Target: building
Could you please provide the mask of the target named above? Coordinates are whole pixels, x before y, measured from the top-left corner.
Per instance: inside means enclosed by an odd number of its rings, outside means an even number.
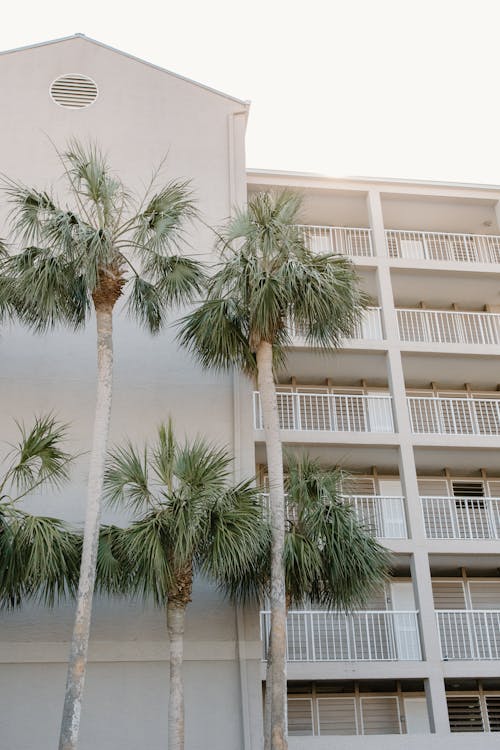
[[[207,225],[217,225],[253,190],[286,186],[304,192],[304,232],[312,248],[351,255],[374,302],[354,339],[332,356],[310,350],[297,332],[285,372],[278,374],[284,442],[320,457],[326,466],[341,463],[356,475],[348,492],[359,514],[394,553],[394,574],[389,585],[364,611],[348,615],[305,611],[288,615],[289,741],[291,750],[325,750],[329,748],[492,748],[500,725],[500,400],[497,388],[500,347],[500,187],[362,179],[351,180],[245,170],[244,136],[248,105],[81,36],[0,54],[0,75],[8,108],[0,148],[2,172],[40,186],[56,182],[61,170],[47,133],[59,147],[71,136],[97,139],[127,182],[138,189],[166,152],[166,177],[191,176]],[[116,382],[111,439],[118,442],[127,434],[140,443],[169,413],[187,434],[201,432],[233,449],[240,476],[267,473],[257,393],[245,378],[204,373],[174,344],[172,331],[152,340],[122,316],[116,330]],[[232,608],[200,581],[190,608],[186,638],[186,746],[191,750],[214,746],[229,750],[256,750],[261,746],[262,714],[266,614]],[[162,614],[134,602],[101,602],[95,608],[81,743],[82,749],[131,750],[146,744],[152,750],[165,746],[168,678],[168,646]],[[69,603],[50,612],[33,606],[0,617],[0,745],[7,750],[31,750],[55,746],[61,709],[73,607]],[[3,439],[10,439],[10,417],[25,418],[50,408],[72,423],[74,448],[88,447],[94,398],[94,332],[35,337],[14,326],[1,333],[0,411]],[[69,490],[56,497],[33,498],[32,506],[76,522],[82,519],[86,467],[83,458]],[[202,226],[190,241],[209,260],[212,238]]]

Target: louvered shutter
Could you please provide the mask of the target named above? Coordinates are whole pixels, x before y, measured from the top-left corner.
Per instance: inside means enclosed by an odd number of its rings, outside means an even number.
[[[354,697],[323,697],[317,699],[319,730],[319,735],[357,735],[356,707]]]
[[[375,481],[373,476],[354,476],[348,478],[343,484],[343,491],[347,494],[361,496],[371,496],[375,495]]]
[[[500,695],[486,695],[485,700],[489,725],[489,731],[494,732],[500,732]]]
[[[448,483],[446,479],[436,478],[423,478],[418,480],[418,487],[420,496],[430,496],[445,497],[449,495]]]
[[[432,582],[432,588],[433,592],[435,609],[440,610],[448,610],[465,609],[466,607],[464,592],[463,583],[459,578],[455,580],[435,581]]]
[[[494,497],[500,497],[500,480],[496,479],[489,479],[487,482],[488,492],[489,496]]]
[[[484,728],[479,697],[475,696],[448,696],[447,699],[449,720],[451,732],[483,732]]]
[[[291,736],[313,736],[312,708],[312,698],[302,698],[288,697],[288,734]]]
[[[484,610],[500,610],[500,580],[484,581],[475,581],[469,579],[469,590],[473,609]]]
[[[396,696],[367,696],[361,698],[362,724],[363,734],[367,735],[384,734],[401,734],[401,729],[398,700]]]

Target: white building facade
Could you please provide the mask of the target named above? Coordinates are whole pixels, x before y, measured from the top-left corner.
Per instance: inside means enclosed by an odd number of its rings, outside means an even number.
[[[0,55],[0,73],[7,107],[0,150],[1,172],[42,188],[59,182],[61,167],[48,136],[61,149],[71,136],[100,143],[119,174],[138,192],[166,153],[165,177],[190,177],[206,226],[218,226],[252,191],[287,187],[304,193],[303,231],[314,252],[334,251],[352,257],[372,304],[355,336],[338,352],[326,355],[307,346],[297,330],[285,370],[278,373],[283,439],[288,448],[316,455],[326,467],[340,464],[354,474],[345,496],[395,556],[391,583],[361,611],[347,615],[306,610],[290,612],[288,625],[289,745],[296,750],[341,748],[492,748],[500,725],[500,358],[500,187],[357,179],[352,180],[246,170],[243,147],[248,105],[80,36]],[[258,394],[243,376],[207,374],[174,345],[175,330],[152,339],[122,315],[117,319],[115,391],[111,441],[130,437],[139,444],[170,414],[181,432],[204,435],[232,448],[238,478],[257,474],[265,490],[266,461]],[[231,607],[203,582],[198,583],[190,606],[186,638],[186,746],[190,750],[216,746],[229,750],[256,750],[262,746],[262,693],[268,614]],[[168,642],[162,613],[136,602],[102,600],[95,607],[81,741],[81,749],[125,750],[165,748],[168,683]],[[0,613],[0,748],[30,750],[56,746],[73,610],[68,603],[49,611],[32,605],[14,613]],[[95,360],[93,326],[83,333],[57,332],[38,338],[12,325],[0,333],[0,411],[3,441],[13,437],[12,417],[28,421],[33,414],[52,410],[71,425],[72,449],[88,450],[94,401]],[[81,457],[70,488],[55,496],[34,497],[29,507],[79,523],[83,517],[86,463]],[[193,252],[210,262],[213,237],[201,224],[189,236]]]

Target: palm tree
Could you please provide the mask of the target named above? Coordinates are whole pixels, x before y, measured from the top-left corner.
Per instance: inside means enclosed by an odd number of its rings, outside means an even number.
[[[284,548],[284,563],[287,611],[291,606],[300,607],[318,605],[327,610],[347,611],[363,607],[370,595],[382,586],[387,578],[391,560],[389,552],[373,538],[371,531],[359,522],[352,507],[342,498],[342,488],[348,484],[348,475],[340,469],[323,469],[319,462],[305,454],[299,457],[287,454],[285,543]],[[252,570],[251,575],[231,583],[229,590],[232,596],[240,598],[252,592],[254,598],[262,600],[266,593],[266,583],[269,579],[271,552],[269,548],[261,559],[259,567]],[[272,682],[272,671],[270,667],[273,658],[271,642],[267,654],[265,724],[265,749],[270,748],[270,693],[269,686]]]
[[[0,295],[17,310],[22,321],[39,332],[62,323],[74,328],[85,324],[93,307],[97,326],[97,355],[98,373],[95,417],[89,467],[88,488],[81,568],[60,738],[60,750],[76,750],[86,665],[95,574],[104,469],[111,411],[113,355],[112,334],[113,310],[126,285],[130,287],[127,307],[131,316],[154,334],[160,330],[172,305],[190,300],[200,291],[203,275],[197,263],[179,253],[184,227],[196,214],[188,183],[177,180],[156,188],[156,174],[142,202],[135,200],[122,182],[112,171],[106,159],[97,146],[84,147],[72,141],[62,158],[68,190],[62,201],[47,192],[5,179],[5,189],[12,206],[11,222],[14,239],[22,248],[18,253],[3,259],[0,268]]]
[[[292,318],[310,344],[326,348],[338,347],[342,339],[351,335],[368,301],[359,288],[353,266],[348,259],[331,255],[315,255],[307,248],[303,235],[297,226],[301,200],[299,194],[287,192],[275,195],[264,191],[251,197],[246,208],[238,210],[220,234],[218,245],[222,258],[221,264],[209,281],[205,300],[193,313],[182,319],[179,341],[196,355],[205,367],[219,369],[236,367],[257,378],[262,410],[269,477],[270,515],[272,534],[271,590],[270,594],[272,654],[272,749],[279,750],[286,748],[285,706],[286,692],[285,648],[286,625],[285,580],[283,562],[285,535],[285,513],[282,445],[274,375],[276,366],[283,363],[286,357],[286,348],[291,342],[288,323]]]
[[[37,417],[30,429],[18,422],[19,441],[8,450],[1,460],[2,470],[0,476],[0,607],[15,608],[28,599],[37,599],[51,605],[62,596],[74,592],[78,578],[80,551],[79,538],[59,519],[31,514],[19,506],[23,500],[32,493],[43,488],[59,489],[69,478],[69,468],[73,457],[64,451],[62,446],[66,436],[66,427],[55,420],[52,415]]]
[[[182,669],[184,628],[186,609],[191,599],[193,576],[198,572],[224,586],[225,580],[242,578],[259,557],[269,537],[268,527],[263,517],[257,490],[247,481],[234,486],[229,483],[230,458],[227,452],[213,447],[201,439],[180,444],[175,440],[170,422],[168,427],[160,426],[155,444],[139,452],[131,443],[112,451],[105,479],[105,492],[110,503],[123,505],[143,515],[127,529],[107,529],[102,540],[98,585],[109,592],[128,591],[154,601],[157,606],[166,607],[166,619],[170,645],[170,677],[168,723],[168,750],[184,750],[184,695]]]

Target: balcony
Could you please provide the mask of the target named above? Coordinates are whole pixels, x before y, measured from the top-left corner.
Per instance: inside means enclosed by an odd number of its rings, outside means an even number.
[[[289,392],[277,391],[277,397],[281,430],[302,431],[380,433],[394,433],[394,426],[391,395],[387,394],[341,394],[322,392],[315,393]],[[263,429],[263,422],[259,392],[254,392],[254,429]]]
[[[488,497],[469,497],[455,496],[451,497],[421,496],[420,500],[422,507],[426,536],[430,539],[471,539],[498,539],[500,535],[500,498]]]
[[[368,307],[365,311],[361,322],[356,327],[351,338],[354,340],[379,341],[383,339],[382,323],[381,318],[381,307]],[[291,335],[295,345],[308,345],[303,331],[290,320],[289,326]]]
[[[495,660],[500,659],[500,610],[464,610],[436,610],[437,621],[440,637],[442,660]]]
[[[386,244],[389,257],[413,260],[424,260],[467,263],[500,263],[500,235],[481,235],[401,230],[386,230]]]
[[[397,496],[369,496],[352,495],[345,497],[345,501],[351,504],[358,518],[376,537],[386,539],[408,539],[408,534],[405,513],[404,498]]]
[[[480,312],[446,311],[419,309],[397,309],[397,315],[401,342],[420,343],[490,345],[500,345],[500,314]]]
[[[346,495],[342,497],[342,501],[351,505],[359,521],[370,530],[374,537],[384,539],[408,539],[404,502],[404,498],[399,496],[353,495]],[[267,507],[269,497],[268,493],[262,493],[263,504]]]
[[[418,661],[422,659],[418,626],[418,613],[414,611],[358,611],[347,614],[335,612],[308,610],[297,610],[288,612],[287,623],[287,658],[289,662],[371,661],[396,661],[401,660]],[[270,621],[270,612],[264,610],[261,614],[261,637],[263,644],[263,658],[266,658],[269,639]]]
[[[417,434],[460,435],[474,435],[485,436],[500,435],[500,399],[494,398],[459,397],[453,398],[437,397],[407,396],[412,433]]]
[[[370,257],[374,255],[372,241],[371,228],[357,228],[314,225],[299,225],[307,245],[312,253],[326,254],[330,253],[358,257]]]

